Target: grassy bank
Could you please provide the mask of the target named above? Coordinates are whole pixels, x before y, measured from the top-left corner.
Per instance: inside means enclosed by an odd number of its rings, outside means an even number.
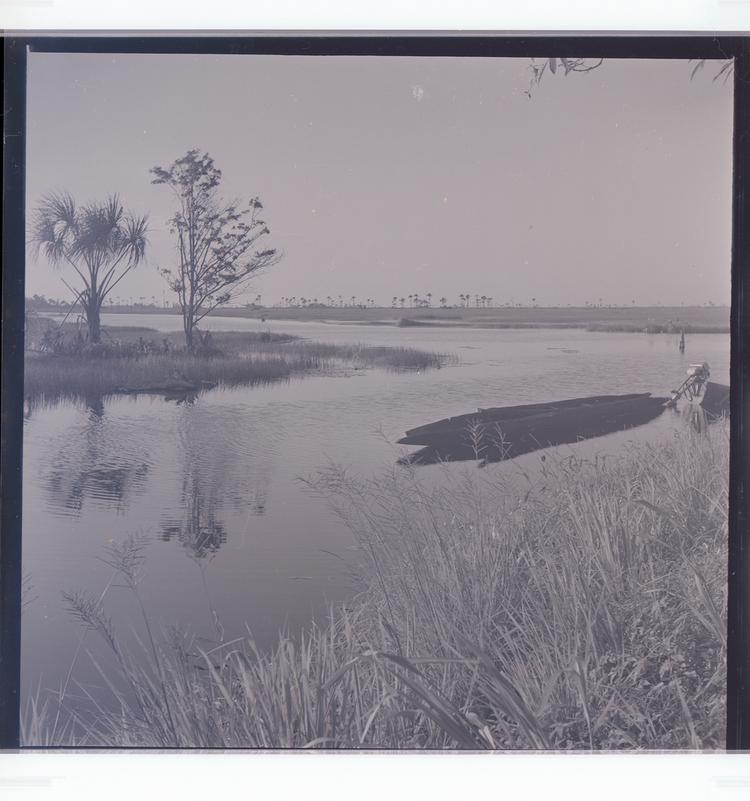
[[[329,322],[372,324],[397,324],[400,319],[443,325],[486,328],[580,328],[598,331],[621,331],[665,333],[684,329],[686,333],[724,333],[729,331],[730,310],[728,306],[590,306],[549,307],[539,306],[478,308],[470,306],[413,308],[408,306],[363,308],[330,306],[225,308],[215,311],[212,316],[243,318],[258,320]],[[107,313],[168,314],[169,310],[146,307],[124,307],[107,308]]]
[[[729,308],[714,306],[640,306],[617,307],[595,306],[573,307],[556,307],[428,308],[339,308],[333,307],[241,309],[227,309],[222,311],[222,315],[271,320],[328,321],[346,323],[375,324],[399,324],[408,327],[409,323],[484,328],[580,328],[595,331],[670,332],[684,329],[686,333],[724,333],[729,331]]]
[[[706,324],[677,321],[662,322],[650,321],[644,324],[643,322],[621,321],[591,323],[586,326],[586,330],[594,332],[619,332],[657,334],[728,334],[730,330],[729,324]]]
[[[724,743],[728,431],[719,425],[700,436],[686,427],[664,446],[636,445],[607,464],[550,456],[533,484],[519,491],[501,483],[502,471],[482,473],[447,468],[438,490],[419,473],[399,468],[375,480],[361,480],[332,469],[316,484],[350,525],[361,546],[364,592],[301,638],[282,638],[273,653],[259,653],[247,638],[202,650],[185,634],[145,641],[137,662],[121,646],[99,599],[69,596],[71,611],[104,638],[120,666],[120,675],[106,677],[110,690],[92,691],[91,701],[65,698],[63,716],[72,726],[52,731],[55,707],[37,698],[24,719],[25,743],[59,741],[118,746],[181,746],[567,749],[718,748]],[[128,542],[109,560],[136,596],[141,555],[139,543]],[[75,714],[89,718],[85,735],[75,723]]]
[[[446,360],[445,356],[412,348],[396,348],[359,345],[337,345],[307,341],[289,335],[266,332],[218,332],[212,335],[210,349],[194,355],[184,351],[182,333],[162,334],[147,328],[104,328],[101,345],[76,351],[73,326],[64,330],[63,339],[55,345],[56,353],[41,349],[45,334],[44,322],[36,324],[43,330],[28,331],[24,378],[24,394],[32,403],[38,400],[53,401],[63,398],[90,398],[180,384],[232,386],[272,382],[328,368],[339,362],[356,369],[375,367],[394,370],[421,370],[440,367]]]

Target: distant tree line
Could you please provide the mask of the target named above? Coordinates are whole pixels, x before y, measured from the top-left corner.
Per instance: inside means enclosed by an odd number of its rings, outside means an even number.
[[[228,306],[224,308],[250,311],[272,308],[307,309],[347,308],[352,309],[387,308],[386,304],[380,304],[372,297],[361,302],[355,295],[346,299],[342,296],[326,296],[325,299],[285,296],[269,305],[263,304],[263,295],[257,294],[253,301],[240,306]],[[401,297],[393,296],[390,309],[423,308],[458,309],[465,308],[524,309],[541,307],[536,298],[523,302],[512,301],[496,302],[492,296],[459,294],[457,302],[452,303],[444,296],[438,299],[436,307],[426,299],[414,300],[413,296]],[[175,302],[157,301],[156,296],[125,297],[115,296],[107,298],[107,308],[112,310],[151,313],[168,311],[181,313],[180,303]],[[47,298],[43,295],[36,294],[25,299],[27,311],[63,313],[71,310],[82,312],[80,304],[71,305],[67,300]],[[605,303],[603,299],[573,303],[544,303],[545,308],[623,308],[638,305],[635,298],[628,303]],[[700,304],[670,303],[664,304],[660,302],[641,304],[645,306],[695,306],[712,307],[720,305],[710,300]]]

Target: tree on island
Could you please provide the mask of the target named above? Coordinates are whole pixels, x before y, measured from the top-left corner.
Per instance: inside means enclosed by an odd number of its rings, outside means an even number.
[[[164,268],[159,271],[177,296],[182,315],[186,345],[189,350],[194,350],[194,336],[198,325],[203,318],[219,307],[225,305],[244,291],[248,283],[260,270],[277,262],[280,257],[276,250],[258,248],[261,239],[271,232],[260,215],[263,206],[256,196],[244,204],[223,201],[218,194],[222,174],[209,155],[193,149],[166,168],[157,166],[151,169],[152,184],[166,184],[173,192],[177,201],[177,211],[169,221],[171,231],[177,238],[178,264],[172,269]]]
[[[74,296],[73,307],[80,302],[87,325],[89,340],[93,345],[101,341],[100,313],[102,305],[115,286],[144,258],[147,241],[147,216],[138,217],[124,210],[117,195],[113,195],[103,202],[94,202],[79,208],[70,194],[63,192],[46,195],[32,213],[30,240],[37,258],[41,251],[54,266],[70,265],[77,276],[71,283],[62,278],[64,284]]]

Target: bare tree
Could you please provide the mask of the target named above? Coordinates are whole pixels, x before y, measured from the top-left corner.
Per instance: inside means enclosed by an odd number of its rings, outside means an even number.
[[[167,185],[174,193],[179,208],[170,220],[170,229],[177,239],[178,262],[175,268],[159,270],[171,289],[176,292],[182,312],[185,341],[189,350],[194,350],[194,335],[199,322],[217,308],[228,303],[245,289],[247,284],[260,270],[277,262],[280,257],[276,249],[258,249],[259,241],[271,232],[260,215],[263,206],[256,196],[243,206],[236,202],[224,202],[218,195],[222,174],[210,156],[197,150],[191,150],[166,168],[152,167],[152,183]]]
[[[87,324],[90,343],[99,343],[101,338],[100,312],[105,299],[118,283],[144,258],[147,241],[147,220],[145,216],[138,217],[124,211],[117,195],[113,195],[103,202],[94,202],[79,208],[70,194],[64,192],[49,194],[43,198],[32,214],[30,241],[37,257],[41,251],[53,265],[61,267],[66,264],[73,269],[77,277],[70,283],[63,277],[62,281],[74,296],[73,305],[80,302]]]

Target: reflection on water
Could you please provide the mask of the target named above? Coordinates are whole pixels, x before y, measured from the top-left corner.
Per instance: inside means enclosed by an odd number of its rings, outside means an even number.
[[[55,441],[50,442],[48,452],[49,466],[41,470],[39,478],[44,489],[50,509],[59,513],[80,516],[87,502],[96,503],[119,514],[125,514],[131,499],[144,491],[151,466],[148,445],[128,426],[106,418],[102,398],[93,408],[86,404],[86,414],[81,416],[76,425],[62,431]]]
[[[58,684],[70,664],[79,632],[61,603],[61,591],[81,589],[99,594],[111,576],[99,560],[108,544],[137,533],[148,543],[141,592],[150,612],[165,626],[179,623],[198,635],[214,636],[214,619],[206,613],[203,583],[210,588],[211,602],[231,639],[248,624],[261,648],[272,644],[280,628],[299,629],[330,602],[344,601],[352,592],[348,562],[356,551],[353,537],[322,499],[311,494],[301,481],[333,463],[366,476],[394,468],[394,461],[416,449],[395,444],[405,431],[425,422],[484,408],[592,395],[643,392],[665,395],[683,379],[688,363],[708,360],[714,380],[728,384],[729,337],[689,335],[686,354],[679,353],[676,337],[538,330],[530,331],[335,326],[284,322],[261,326],[327,342],[409,346],[457,355],[460,361],[435,372],[397,373],[369,370],[350,375],[305,377],[274,385],[208,391],[186,405],[151,396],[98,399],[35,408],[24,422],[24,566],[34,583],[36,600],[25,609],[23,629],[23,675],[26,689]],[[682,419],[669,413],[637,429],[565,447],[577,453],[612,454],[629,439],[667,436]],[[531,471],[540,454],[528,454],[517,461],[488,465],[484,477],[500,479],[515,467]],[[107,608],[126,627],[134,614],[122,594],[110,593]],[[228,329],[260,329],[258,321],[220,321]],[[118,315],[117,323],[160,325],[161,319],[127,320]],[[424,467],[426,481],[436,471],[435,467]]]
[[[198,559],[215,554],[227,538],[226,527],[219,518],[224,502],[224,492],[227,487],[227,477],[231,474],[232,462],[237,456],[231,451],[225,455],[226,443],[220,430],[215,432],[200,421],[193,420],[194,414],[182,414],[177,421],[176,444],[176,463],[182,474],[180,498],[181,516],[165,515],[158,536],[165,541],[176,539],[187,551],[192,558]]]
[[[218,505],[215,492],[211,491],[208,497],[204,497],[203,487],[198,476],[193,476],[186,481],[183,494],[184,516],[181,520],[166,519],[161,528],[159,536],[164,541],[175,539],[185,547],[193,558],[200,559],[209,554],[213,555],[227,539],[226,527],[217,519]]]
[[[131,494],[143,488],[148,470],[148,464],[130,465],[102,464],[96,467],[75,469],[71,472],[68,467],[55,469],[49,475],[46,486],[49,493],[55,497],[56,502],[70,512],[80,513],[84,504],[84,500],[87,496],[100,501],[112,501],[117,512],[123,512]]]
[[[89,412],[89,416],[94,419],[103,417],[104,413],[104,400],[101,394],[95,393],[87,395],[85,399],[85,405]]]

